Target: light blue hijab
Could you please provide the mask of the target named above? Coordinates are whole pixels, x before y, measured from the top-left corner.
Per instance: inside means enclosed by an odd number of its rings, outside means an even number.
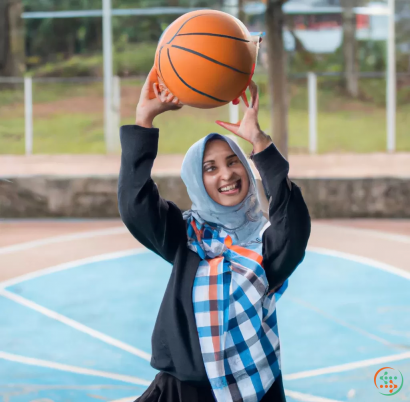
[[[244,153],[240,147],[230,138],[216,133],[212,133],[198,141],[190,147],[183,161],[181,172],[181,177],[187,188],[188,194],[192,202],[192,208],[184,213],[184,219],[194,218],[200,224],[206,223],[215,225],[230,234],[235,244],[246,246],[246,244],[257,241],[261,242],[262,230],[268,221],[264,216],[259,202],[256,181],[255,177]],[[219,139],[227,142],[231,149],[238,157],[247,171],[250,183],[248,194],[240,204],[228,207],[220,205],[209,196],[205,188],[203,181],[203,157],[206,144],[210,139]]]

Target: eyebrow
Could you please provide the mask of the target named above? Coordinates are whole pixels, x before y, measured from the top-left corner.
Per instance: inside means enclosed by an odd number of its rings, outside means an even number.
[[[236,154],[232,154],[228,156],[227,155],[226,160],[227,160],[233,157],[234,157],[238,156]],[[203,164],[204,165],[208,163],[215,163],[215,161],[213,160],[206,160],[208,161],[204,161]]]

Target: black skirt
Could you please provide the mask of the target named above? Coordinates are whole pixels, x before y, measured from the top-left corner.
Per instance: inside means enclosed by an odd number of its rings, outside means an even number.
[[[159,372],[149,387],[135,402],[215,402],[211,387],[195,387],[185,382],[182,382],[168,373]],[[261,402],[286,402],[282,378],[282,375],[280,375],[263,398]]]

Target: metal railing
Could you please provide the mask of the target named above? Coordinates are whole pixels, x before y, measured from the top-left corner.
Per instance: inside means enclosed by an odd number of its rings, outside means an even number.
[[[24,102],[25,154],[29,155],[33,153],[34,134],[33,125],[33,83],[68,83],[77,84],[97,82],[102,83],[103,78],[84,77],[62,78],[38,78],[26,77],[22,78],[12,77],[0,77],[0,84],[4,83],[9,84],[24,84]],[[309,153],[313,154],[318,153],[318,77],[341,77],[340,73],[327,72],[321,73],[316,73],[310,72],[306,74],[294,74],[290,75],[291,79],[307,78],[308,124],[308,147]],[[118,151],[120,146],[119,141],[118,130],[121,123],[121,77],[115,76],[112,83],[113,88],[109,111],[110,116],[103,116],[110,122],[111,128],[105,138],[105,148],[107,153]],[[231,122],[237,122],[239,119],[239,105],[229,104],[229,118]],[[359,74],[360,78],[386,78],[386,74],[382,72],[368,72]],[[127,77],[127,79],[143,79],[146,77]],[[398,73],[398,78],[410,75]],[[386,145],[386,150],[391,151],[390,145]],[[105,109],[105,115],[108,109]]]

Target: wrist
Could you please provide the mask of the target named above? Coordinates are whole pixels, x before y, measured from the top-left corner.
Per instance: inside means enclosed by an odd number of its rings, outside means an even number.
[[[145,121],[139,120],[137,119],[135,123],[137,125],[141,127],[148,128],[153,128],[153,126],[152,121],[147,121],[143,120]]]
[[[253,148],[253,154],[255,154],[261,152],[267,148],[272,142],[271,138],[268,135],[261,131],[255,138],[252,142]]]
[[[152,128],[153,126],[153,122],[154,118],[149,116],[145,115],[140,116],[137,114],[135,122],[136,125],[147,128]]]

